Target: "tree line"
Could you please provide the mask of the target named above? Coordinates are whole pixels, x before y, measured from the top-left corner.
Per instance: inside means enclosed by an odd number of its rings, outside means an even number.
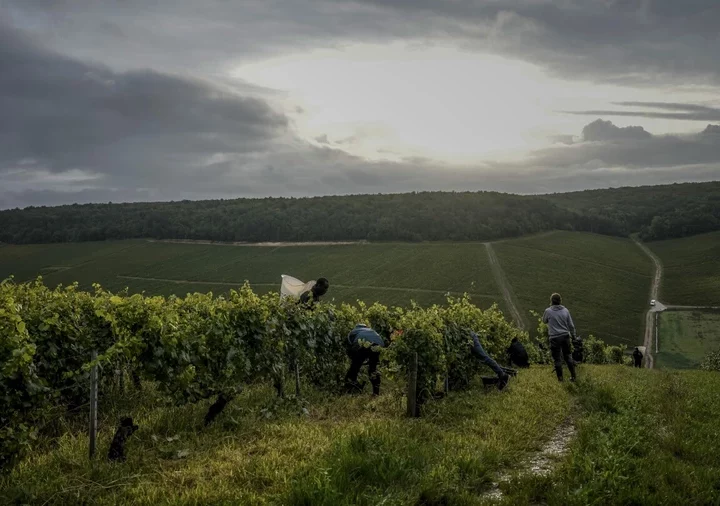
[[[619,236],[637,233],[646,241],[691,235],[720,229],[720,182],[595,190],[558,194],[525,196],[492,192],[416,192],[401,194],[358,195],[303,198],[273,198],[137,203],[78,204],[54,207],[33,207],[0,211],[0,242],[19,244],[115,240],[137,238],[257,242],[268,241],[462,241],[492,240],[554,230],[584,231]]]
[[[720,230],[720,182],[708,182],[706,183],[691,183],[595,190],[550,195],[546,196],[548,200],[564,208],[588,215],[601,216],[620,227],[623,235],[638,233],[642,239],[648,241],[682,237]]]

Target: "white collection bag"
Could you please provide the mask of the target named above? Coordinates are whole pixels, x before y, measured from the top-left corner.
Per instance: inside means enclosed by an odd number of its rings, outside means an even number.
[[[311,289],[316,283],[316,281],[303,282],[300,280],[291,276],[282,274],[281,277],[281,290],[280,288],[281,299],[289,296],[298,297],[303,293]]]

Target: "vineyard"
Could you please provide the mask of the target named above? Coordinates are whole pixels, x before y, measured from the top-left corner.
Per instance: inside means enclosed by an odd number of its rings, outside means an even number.
[[[716,261],[720,253],[720,233],[714,232],[680,240],[676,239],[650,243],[649,247],[661,259],[664,268],[663,281],[660,288],[660,300],[667,304],[710,306],[720,306],[720,264]]]
[[[336,303],[377,302],[389,306],[408,306],[411,300],[424,307],[445,303],[446,293],[457,297],[467,292],[475,305],[487,310],[494,302],[507,315],[511,315],[489,261],[486,246],[480,243],[372,243],[341,245],[236,246],[213,244],[186,244],[130,240],[105,242],[0,246],[0,280],[13,275],[17,281],[31,281],[41,275],[47,286],[68,285],[77,281],[80,289],[92,291],[93,283],[99,283],[107,290],[118,292],[127,287],[130,293],[167,296],[210,291],[217,295],[236,289],[248,280],[254,292],[260,294],[277,291],[281,272],[306,280],[324,276],[330,280],[331,288],[326,298]],[[497,260],[515,297],[514,303],[527,329],[534,327],[528,311],[543,311],[552,292],[560,291],[582,335],[594,334],[609,343],[633,346],[641,344],[652,268],[651,262],[631,240],[586,233],[557,231],[546,234],[491,243]],[[705,263],[705,279],[711,279],[711,264]],[[699,239],[686,238],[688,245]]]
[[[641,251],[628,239],[558,231],[544,236],[528,237],[499,242],[494,247],[504,271],[515,292],[521,314],[528,315],[529,310],[540,310],[551,292],[559,291],[570,310],[581,334],[592,333],[611,343],[631,347],[642,343],[643,327],[648,288],[650,284],[651,265]]]
[[[313,311],[274,294],[258,295],[247,285],[222,297],[194,293],[183,298],[109,292],[96,285],[94,292],[82,291],[75,285],[50,289],[40,281],[16,284],[10,280],[0,284],[0,331],[4,337],[0,350],[0,464],[0,489],[23,503],[64,503],[83,500],[88,493],[99,499],[107,488],[118,487],[118,500],[151,504],[170,501],[167,495],[175,483],[191,497],[218,498],[245,497],[248,503],[349,504],[362,497],[382,497],[384,489],[355,488],[345,482],[343,470],[363,466],[362,482],[412,483],[430,498],[439,485],[446,494],[465,494],[487,489],[494,462],[511,465],[516,455],[536,447],[570,412],[569,392],[560,387],[548,368],[533,368],[519,376],[510,392],[495,396],[478,396],[477,390],[467,388],[482,369],[470,352],[470,329],[477,331],[486,350],[501,361],[513,336],[524,342],[533,363],[547,363],[547,353],[528,335],[507,322],[498,308],[478,309],[466,295],[428,308],[356,304],[318,305]],[[148,455],[131,452],[127,467],[87,460],[87,419],[92,370],[99,371],[99,392],[104,439],[120,416],[139,415],[145,431],[138,442]],[[375,327],[390,345],[381,352],[381,373],[388,390],[377,398],[340,396],[348,360],[345,346],[347,333],[360,321]],[[415,425],[420,432],[407,443],[408,422],[402,422],[409,377],[417,376],[417,403],[422,406],[423,425]],[[585,342],[585,363],[623,363],[623,349],[590,337]],[[331,477],[316,476],[318,469],[297,464],[312,455],[330,462],[345,460]],[[438,452],[447,456],[434,474],[418,485],[419,471],[437,463]],[[166,474],[153,479],[158,457],[166,473],[183,472],[182,482],[167,482]],[[227,437],[243,453],[214,458]],[[408,498],[419,491],[400,486],[393,494]],[[179,467],[189,451],[208,452]],[[203,473],[204,455],[212,459],[213,473]],[[345,435],[336,443],[338,454],[331,451],[335,430]],[[595,387],[589,377],[574,395]],[[244,469],[242,481],[233,481],[237,465]],[[191,485],[200,478],[206,485],[200,491]],[[587,373],[599,378],[605,374],[590,368]],[[137,479],[150,488],[132,488]],[[417,357],[416,375],[408,374]],[[474,454],[480,450],[487,463]]]
[[[261,294],[278,290],[280,273],[287,273],[302,279],[315,279],[321,274],[331,280],[332,288],[328,296],[338,302],[352,302],[362,300],[370,304],[377,302],[392,306],[407,306],[412,299],[422,306],[444,303],[447,292],[457,296],[468,291],[476,305],[486,309],[497,301],[503,310],[502,297],[494,282],[484,247],[476,243],[441,243],[431,244],[375,243],[343,245],[309,245],[276,247],[258,246],[232,246],[212,244],[188,244],[133,240],[125,241],[39,245],[0,245],[0,280],[13,275],[17,281],[31,281],[41,275],[47,286],[68,285],[77,281],[82,290],[92,290],[93,283],[99,283],[106,289],[117,293],[127,287],[131,293],[180,296],[197,291],[225,294],[232,288],[237,289],[248,279],[254,292]]]
[[[356,322],[367,322],[391,344],[382,353],[381,372],[388,377],[406,374],[415,354],[418,358],[418,400],[420,404],[443,386],[445,379],[453,389],[467,384],[479,367],[469,352],[469,329],[477,331],[489,352],[500,357],[514,336],[525,342],[534,362],[540,360],[540,351],[528,342],[528,335],[509,324],[495,307],[484,311],[471,304],[468,298],[449,299],[446,306],[390,308],[380,305],[321,305],[312,311],[271,294],[258,296],[247,285],[220,298],[209,294],[192,294],[182,298],[108,293],[97,285],[93,293],[81,291],[75,285],[50,289],[38,282],[19,284],[7,281],[0,285],[0,330],[4,337],[0,351],[1,383],[5,395],[0,399],[1,461],[3,467],[32,446],[33,440],[59,408],[71,410],[84,406],[88,400],[88,379],[92,366],[100,366],[100,393],[120,381],[138,389],[145,382],[153,382],[166,398],[178,405],[216,397],[223,403],[233,398],[246,384],[271,381],[283,396],[285,379],[297,373],[320,391],[339,392],[347,365],[345,338]],[[89,359],[94,351],[98,354],[94,362]]]

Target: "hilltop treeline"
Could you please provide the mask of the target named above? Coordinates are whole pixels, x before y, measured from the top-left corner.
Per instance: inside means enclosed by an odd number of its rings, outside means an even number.
[[[93,204],[52,207],[31,207],[0,212],[0,242],[21,243],[70,242],[139,238],[235,241],[329,241],[352,240],[393,241],[489,240],[523,235],[557,229],[583,231],[622,236],[637,232],[647,241],[720,230],[720,183],[709,183],[598,190],[538,196],[523,196],[490,192],[429,192],[383,195],[365,195],[301,198],[278,198],[190,201],[159,203]]]
[[[643,240],[657,240],[682,237],[720,230],[720,182],[710,182],[636,187],[584,191],[544,196],[550,201],[566,209],[570,209],[582,214],[601,217],[620,227],[624,234],[638,232]]]

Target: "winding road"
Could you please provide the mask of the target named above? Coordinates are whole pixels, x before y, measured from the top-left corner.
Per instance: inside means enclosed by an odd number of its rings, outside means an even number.
[[[491,243],[484,242],[491,269],[495,278],[497,285],[501,291],[507,307],[517,327],[522,330],[526,330],[525,322],[521,315],[514,300],[514,296],[510,285],[507,280]]]
[[[650,289],[650,299],[656,300],[656,305],[652,307],[647,311],[646,318],[644,345],[646,350],[645,355],[646,360],[644,365],[648,368],[654,368],[654,358],[652,352],[653,341],[656,331],[656,315],[667,308],[657,301],[661,281],[663,272],[662,262],[648,247],[635,237],[633,236],[633,240],[640,249],[653,261],[655,270]],[[655,351],[657,354],[657,339],[656,341]]]

